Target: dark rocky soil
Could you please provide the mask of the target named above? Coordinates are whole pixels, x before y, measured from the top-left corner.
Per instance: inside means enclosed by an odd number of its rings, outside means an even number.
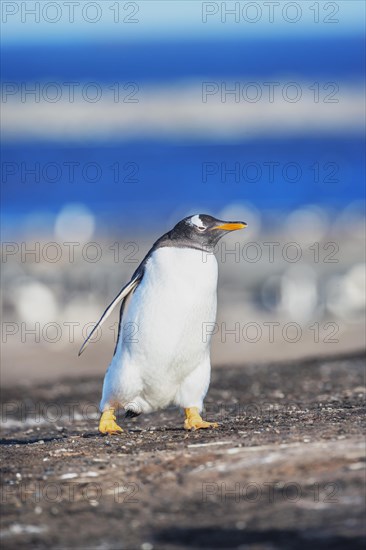
[[[104,437],[97,434],[98,415],[97,410],[102,380],[98,378],[65,380],[36,386],[7,388],[3,395],[1,452],[2,482],[2,548],[108,549],[177,550],[185,548],[227,549],[364,548],[365,478],[365,413],[364,359],[360,353],[351,356],[299,362],[295,364],[246,365],[241,368],[215,368],[206,404],[205,418],[220,422],[220,429],[185,433],[181,411],[171,410],[127,420],[121,416],[119,420],[125,431],[121,436]]]

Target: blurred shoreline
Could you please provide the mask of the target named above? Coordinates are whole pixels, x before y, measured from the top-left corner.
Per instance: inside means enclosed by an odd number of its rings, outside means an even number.
[[[364,253],[365,241],[362,216],[357,217],[352,209],[327,223],[328,218],[320,209],[308,207],[292,212],[282,220],[282,229],[271,233],[261,229],[261,222],[255,211],[237,206],[217,213],[221,219],[245,219],[249,224],[246,231],[225,237],[215,254],[219,264],[218,315],[215,327],[202,327],[202,338],[213,332],[211,359],[214,367],[277,360],[295,360],[308,357],[335,355],[362,349],[365,345],[364,287],[365,273]],[[72,220],[67,217],[59,220],[57,233],[38,241],[26,237],[23,262],[21,245],[18,250],[3,248],[2,282],[7,291],[3,295],[3,322],[2,381],[5,385],[46,380],[55,381],[63,377],[96,374],[102,377],[113,354],[118,324],[118,312],[108,320],[97,339],[79,359],[77,353],[85,336],[120,289],[128,280],[159,233],[132,240],[119,241],[116,234],[110,239],[91,233],[85,243],[76,248],[71,262],[70,251],[63,243],[70,240],[67,231],[73,231]],[[79,217],[79,233],[88,228],[87,218]],[[96,262],[98,247],[104,252]],[[59,250],[63,252],[58,261],[54,261]],[[257,262],[252,260],[259,254]]]

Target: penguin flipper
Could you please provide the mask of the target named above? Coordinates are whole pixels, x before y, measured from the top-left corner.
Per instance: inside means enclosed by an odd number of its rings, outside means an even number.
[[[106,309],[101,317],[93,329],[84,342],[79,351],[78,355],[79,357],[88,344],[91,338],[95,332],[103,323],[109,316],[117,304],[127,297],[138,285],[142,278],[142,274],[139,270],[128,284],[124,286],[116,297]]]

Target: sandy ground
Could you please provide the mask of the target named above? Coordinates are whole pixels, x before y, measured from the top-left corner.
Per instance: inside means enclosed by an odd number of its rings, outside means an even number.
[[[2,475],[2,548],[108,549],[179,550],[183,548],[249,549],[361,548],[366,543],[363,517],[365,512],[364,357],[358,353],[284,363],[249,364],[214,368],[211,387],[206,402],[205,416],[220,423],[218,430],[185,433],[181,413],[174,409],[126,421],[121,415],[120,421],[125,430],[121,436],[105,437],[97,434],[97,406],[100,394],[101,377],[66,378],[55,384],[11,385],[3,391],[1,457]]]

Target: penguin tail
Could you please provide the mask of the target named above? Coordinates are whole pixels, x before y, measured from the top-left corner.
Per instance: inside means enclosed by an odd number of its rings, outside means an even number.
[[[127,409],[125,412],[125,418],[133,418],[138,417],[141,413],[142,412],[137,412],[131,409]]]

